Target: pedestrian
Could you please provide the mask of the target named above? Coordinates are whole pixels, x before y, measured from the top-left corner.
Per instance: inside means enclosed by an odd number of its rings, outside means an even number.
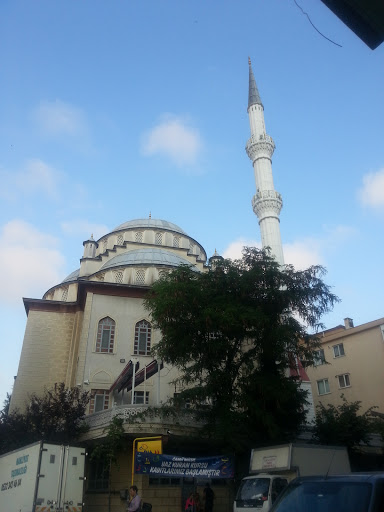
[[[209,483],[207,483],[203,491],[204,511],[205,512],[212,512],[213,508],[214,497],[215,497],[213,490],[211,488]]]
[[[195,507],[194,496],[192,491],[186,501],[185,506],[185,511],[188,512],[194,512]]]
[[[138,489],[136,485],[134,485],[130,487],[129,492],[129,496],[130,498],[127,504],[128,504],[127,511],[130,512],[139,512],[140,510],[141,503],[141,499],[139,495],[138,494]]]

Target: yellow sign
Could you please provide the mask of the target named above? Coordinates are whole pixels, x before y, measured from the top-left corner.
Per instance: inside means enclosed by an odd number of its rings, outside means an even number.
[[[149,440],[137,441],[136,447],[136,451],[139,452],[143,453],[147,452],[157,454],[162,454],[162,442],[161,438],[156,440]]]

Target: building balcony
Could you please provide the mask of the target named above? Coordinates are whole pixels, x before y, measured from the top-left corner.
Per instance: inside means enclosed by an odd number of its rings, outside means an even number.
[[[139,404],[133,405],[124,404],[102,411],[88,415],[84,420],[89,427],[89,431],[82,437],[82,440],[94,439],[106,435],[102,433],[116,415],[124,419],[124,428],[127,434],[147,433],[162,434],[166,435],[168,430],[172,430],[176,435],[188,435],[199,430],[204,423],[196,421],[195,417],[186,409],[175,417],[169,416],[163,418],[161,414],[156,414],[156,409],[162,406],[151,406],[151,413],[147,415],[143,414],[150,408],[148,406]]]

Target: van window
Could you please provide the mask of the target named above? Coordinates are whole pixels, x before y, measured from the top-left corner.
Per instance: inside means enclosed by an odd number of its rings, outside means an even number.
[[[242,481],[237,494],[236,498],[237,506],[239,507],[262,506],[264,501],[268,500],[269,487],[270,483],[270,478],[254,478],[248,479]]]
[[[279,495],[285,488],[288,484],[288,483],[287,479],[281,478],[276,478],[272,481],[271,496],[271,500],[273,504],[274,502]]]

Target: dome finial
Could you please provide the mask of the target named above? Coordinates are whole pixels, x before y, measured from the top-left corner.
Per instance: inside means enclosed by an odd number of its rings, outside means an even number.
[[[149,219],[151,219],[151,211],[149,214]]]

